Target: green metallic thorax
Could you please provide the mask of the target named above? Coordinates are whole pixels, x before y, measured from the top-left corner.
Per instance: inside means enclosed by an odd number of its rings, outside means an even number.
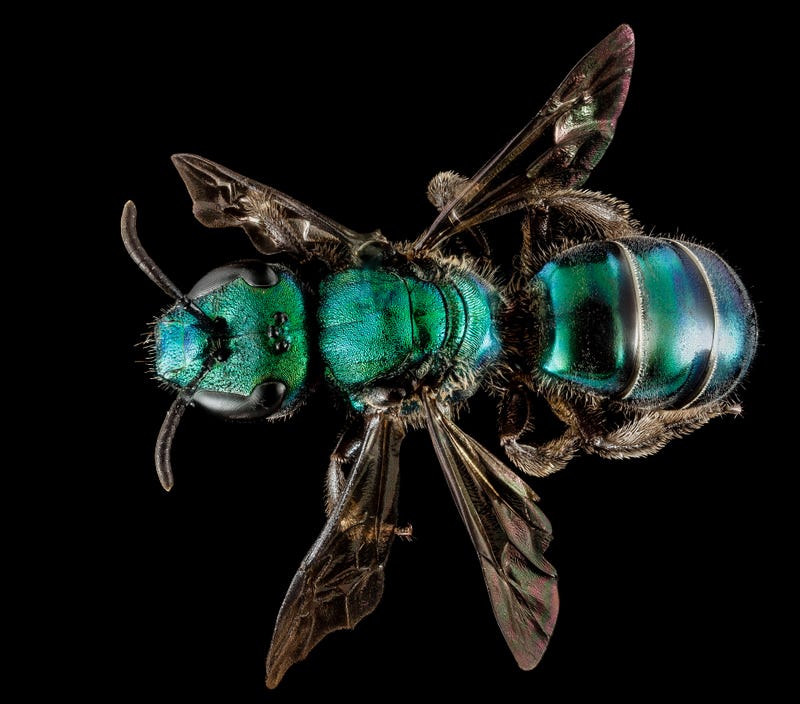
[[[348,269],[329,276],[321,284],[319,310],[320,350],[328,379],[347,394],[356,407],[360,406],[359,395],[365,388],[411,374],[421,381],[426,377],[444,377],[443,387],[447,390],[447,379],[451,380],[456,391],[467,395],[473,391],[464,386],[463,378],[477,378],[501,352],[496,320],[499,297],[493,288],[476,276],[454,267],[434,283],[386,269]]]

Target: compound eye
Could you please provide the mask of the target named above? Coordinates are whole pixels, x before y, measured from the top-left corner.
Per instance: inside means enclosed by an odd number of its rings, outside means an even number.
[[[287,388],[283,383],[275,381],[267,381],[256,386],[249,396],[245,396],[229,393],[203,390],[197,391],[193,396],[193,400],[196,404],[217,415],[233,420],[260,420],[271,416],[279,411],[286,395]]]
[[[189,292],[188,297],[194,300],[214,291],[240,278],[253,288],[272,288],[280,282],[280,273],[276,268],[266,263],[255,260],[246,260],[216,268],[201,278]]]

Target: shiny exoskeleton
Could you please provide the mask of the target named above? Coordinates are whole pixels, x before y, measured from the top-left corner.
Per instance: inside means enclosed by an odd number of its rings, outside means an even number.
[[[509,381],[502,442],[514,464],[528,473],[541,476],[562,468],[579,450],[611,458],[637,457],[652,454],[673,438],[690,431],[722,412],[738,413],[739,406],[727,399],[751,363],[757,340],[755,314],[747,293],[735,272],[715,252],[694,243],[640,235],[629,221],[622,233],[609,239],[573,245],[543,264],[519,291],[518,305],[528,305],[534,322],[516,327],[517,334],[505,342],[523,352],[513,366],[529,371]],[[562,437],[536,447],[517,442],[524,429],[530,429],[526,390],[536,390],[549,398],[551,406],[568,426]]]
[[[541,477],[561,468],[580,452],[620,459],[647,455],[716,416],[740,410],[732,395],[755,354],[757,331],[754,309],[738,276],[716,253],[691,241],[646,236],[624,202],[580,188],[610,143],[627,93],[634,52],[633,31],[623,24],[581,59],[533,120],[469,180],[447,171],[433,178],[427,194],[440,213],[417,240],[391,244],[379,232],[358,234],[279,192],[200,157],[183,153],[172,158],[193,200],[196,219],[210,227],[242,227],[263,259],[238,262],[215,269],[184,295],[147,255],[136,234],[136,209],[129,201],[122,214],[123,241],[135,262],[176,302],[156,321],[151,334],[155,375],[178,392],[156,442],[156,469],[166,490],[174,483],[169,449],[185,408],[197,404],[227,419],[287,418],[323,384],[340,399],[348,421],[329,463],[326,489],[328,518],[321,534],[301,564],[281,607],[267,660],[267,686],[272,687],[330,631],[352,627],[376,607],[382,595],[385,565],[394,536],[403,532],[396,517],[399,450],[408,427],[426,427],[449,487],[477,552],[497,622],[520,668],[535,668],[547,647],[558,613],[557,574],[544,556],[552,530],[527,482],[453,422],[454,411],[482,387],[499,396],[500,443],[515,468]],[[487,234],[508,238],[521,222],[522,244],[514,272],[498,272],[489,252]],[[532,401],[542,397],[565,426],[560,436],[536,443]]]

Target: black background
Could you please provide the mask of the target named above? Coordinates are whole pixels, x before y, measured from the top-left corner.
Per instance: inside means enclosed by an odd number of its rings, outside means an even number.
[[[580,693],[646,701],[658,693],[716,695],[755,686],[766,692],[781,674],[776,637],[786,618],[778,596],[791,553],[780,549],[782,483],[791,461],[783,458],[776,399],[792,399],[779,367],[777,280],[790,269],[780,256],[781,200],[768,194],[776,177],[768,157],[783,141],[767,137],[781,110],[767,83],[772,67],[769,16],[697,18],[687,12],[650,13],[514,10],[491,5],[471,20],[389,7],[367,13],[311,10],[250,15],[247,8],[220,7],[183,18],[130,15],[69,36],[50,67],[61,93],[50,114],[59,123],[37,181],[68,195],[54,238],[69,245],[67,270],[77,295],[64,312],[66,344],[80,360],[79,385],[57,403],[57,426],[69,430],[45,493],[59,508],[47,513],[48,534],[38,558],[45,617],[29,637],[41,653],[38,676],[89,699],[254,702],[332,699],[411,701],[420,694],[492,694],[493,701],[554,700]],[[536,671],[518,671],[493,620],[478,564],[424,432],[410,433],[403,447],[400,516],[415,527],[413,541],[395,541],[381,606],[352,632],[331,634],[270,693],[263,685],[264,659],[277,612],[291,577],[324,523],[321,483],[342,419],[326,406],[312,404],[286,424],[227,425],[190,409],[174,444],[175,489],[163,493],[151,464],[154,441],[170,399],[150,378],[141,343],[149,321],[169,302],[128,258],[118,236],[123,202],[136,201],[143,245],[183,290],[217,264],[252,254],[242,231],[208,231],[192,218],[190,200],[168,157],[176,152],[195,152],[286,193],[356,230],[380,229],[391,239],[413,239],[435,215],[425,198],[427,180],[443,168],[471,174],[530,118],[579,58],[622,21],[636,31],[637,54],[629,97],[613,143],[586,185],[628,201],[649,232],[688,234],[722,253],[748,284],[763,328],[758,356],[742,390],[743,416],[718,420],[648,459],[617,462],[579,458],[560,474],[533,484],[556,535],[548,556],[560,573],[561,614],[549,649]],[[478,397],[462,426],[497,452],[494,406]],[[51,448],[34,440],[27,450],[35,457]]]

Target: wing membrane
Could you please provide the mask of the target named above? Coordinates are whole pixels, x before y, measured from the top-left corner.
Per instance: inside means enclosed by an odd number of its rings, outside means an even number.
[[[630,26],[621,25],[589,52],[570,72],[544,106],[526,126],[467,182],[458,195],[445,205],[430,227],[414,244],[415,251],[433,249],[451,236],[488,220],[524,207],[543,189],[579,187],[584,183],[612,140],[618,118],[627,96],[634,55],[634,37]]]
[[[354,460],[344,489],[321,534],[301,564],[290,586],[279,613],[267,659],[267,687],[276,687],[289,667],[307,656],[323,637],[338,629],[352,628],[365,616],[373,611],[383,595],[384,569],[395,534],[397,515],[397,493],[400,446],[405,433],[402,422],[385,413],[366,415],[362,447]]]
[[[259,183],[204,158],[189,154],[176,154],[171,158],[184,182],[193,201],[193,212],[200,222],[211,228],[242,226],[258,251],[265,254],[287,252],[302,258],[309,243],[332,239],[336,239],[353,246],[381,236],[377,233],[361,234],[348,229],[277,190]]]
[[[543,556],[552,536],[549,521],[535,504],[537,497],[526,483],[496,457],[456,426],[433,401],[425,399],[427,426],[450,489],[479,557],[495,617],[510,649],[522,670],[530,670],[537,665],[547,646],[554,627],[558,611],[557,572]]]

